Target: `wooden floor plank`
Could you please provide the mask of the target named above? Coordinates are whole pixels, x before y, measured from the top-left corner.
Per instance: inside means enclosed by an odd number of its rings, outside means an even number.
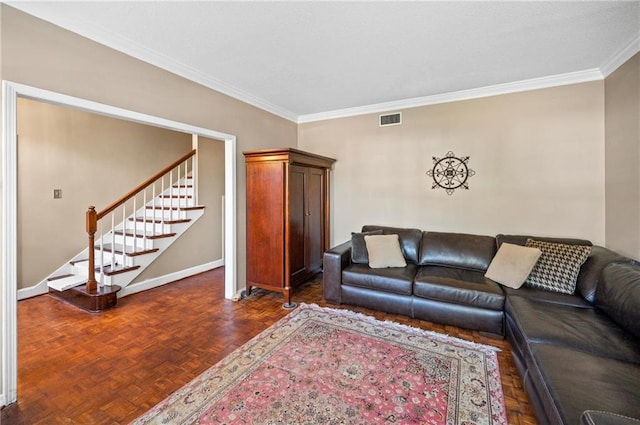
[[[122,298],[114,309],[98,314],[87,313],[51,296],[45,295],[18,302],[18,402],[0,411],[0,423],[4,425],[100,424],[126,424],[139,416],[289,312],[281,308],[283,295],[258,289],[247,299],[237,302],[224,300],[224,268],[219,268],[159,288]],[[506,341],[485,337],[476,332],[349,306],[339,306],[377,317],[447,334],[500,348],[499,360],[509,423],[528,425],[536,424]],[[322,297],[322,282],[320,275],[294,292],[292,300],[326,306]]]

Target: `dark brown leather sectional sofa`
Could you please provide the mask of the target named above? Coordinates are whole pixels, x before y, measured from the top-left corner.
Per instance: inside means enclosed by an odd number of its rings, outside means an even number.
[[[511,345],[514,358],[530,400],[540,424],[619,424],[635,423],[640,416],[640,264],[603,247],[593,246],[589,257],[580,270],[575,293],[571,295],[524,287],[519,289],[507,288],[483,276],[500,245],[505,242],[523,246],[528,238],[567,244],[592,245],[588,240],[558,239],[509,235],[488,236],[435,232],[380,226],[364,226],[362,231],[398,235],[407,268],[370,269],[364,258],[353,257],[351,240],[334,248],[324,254],[324,297],[330,303],[356,305],[440,323],[459,326],[507,338]]]

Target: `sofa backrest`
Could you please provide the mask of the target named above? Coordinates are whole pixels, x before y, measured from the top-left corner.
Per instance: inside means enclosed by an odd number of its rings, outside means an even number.
[[[362,232],[369,232],[378,230],[382,230],[383,234],[387,235],[392,234],[398,234],[400,244],[405,260],[414,264],[418,264],[418,257],[420,250],[420,244],[422,235],[422,231],[418,229],[389,227],[385,226],[369,225],[362,226]]]
[[[593,304],[596,291],[603,269],[609,264],[613,262],[628,262],[632,260],[606,248],[592,245],[591,241],[582,239],[568,238],[553,238],[523,235],[510,235],[498,234],[496,238],[498,249],[502,243],[510,243],[524,246],[527,239],[531,239],[549,242],[576,245],[581,245],[592,246],[592,250],[589,256],[581,268],[577,278],[576,293],[580,295],[589,302]]]
[[[609,315],[616,323],[640,339],[640,265],[636,263],[611,263],[604,268],[601,280],[597,288],[594,302],[595,306],[599,308]]]
[[[600,282],[603,270],[608,264],[620,262],[621,263],[631,262],[632,260],[606,248],[599,246],[593,246],[590,255],[582,266],[577,281],[576,292],[578,293],[588,301],[594,303],[596,292]]]
[[[490,236],[476,235],[456,233],[434,232],[428,232],[424,231],[422,235],[421,249],[418,265],[434,265],[458,268],[486,272],[497,250],[495,238]]]
[[[532,239],[546,242],[567,244],[570,245],[579,245],[592,246],[592,242],[588,240],[571,238],[560,238],[544,237],[524,235],[513,235],[497,234],[496,239],[498,249],[502,243],[507,243],[525,246],[527,239]]]

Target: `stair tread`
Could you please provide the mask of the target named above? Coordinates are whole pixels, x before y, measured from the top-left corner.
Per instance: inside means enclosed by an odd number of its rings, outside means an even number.
[[[154,210],[152,209],[159,210],[183,210],[187,211],[192,210],[196,210],[205,209],[205,206],[201,205],[194,206],[180,207],[176,207],[166,206],[156,205],[155,207],[153,206],[146,206],[147,211],[148,210]]]
[[[130,221],[143,222],[149,223],[164,224],[173,224],[190,222],[192,220],[190,219],[180,219],[168,220],[156,219],[152,219],[145,217],[136,217],[135,219],[131,218],[127,219]]]
[[[158,234],[160,233],[153,234],[153,232],[148,232],[136,231],[135,237],[140,238],[146,237],[148,239],[157,239],[164,238],[173,237],[177,234],[175,232]],[[128,237],[133,237],[134,233],[130,230],[124,232],[121,230],[116,230],[114,233],[117,235],[123,235],[123,233]]]
[[[104,275],[109,276],[135,270],[141,267],[139,265],[129,266],[124,266],[121,264],[117,264],[111,271],[111,265],[112,264],[108,263],[104,266],[105,270]],[[82,267],[82,263],[87,263],[88,259],[84,258],[84,259],[75,260],[70,263],[75,266],[80,264],[80,267]],[[96,263],[95,271],[100,273],[100,265]],[[49,280],[57,279],[69,276],[74,276],[72,275],[67,275],[59,277],[53,278],[49,278]]]
[[[131,266],[116,265],[112,270],[111,265],[105,265],[104,270],[105,268],[104,273],[106,276],[110,276],[127,272],[139,269],[140,267],[139,265]],[[99,272],[100,268],[98,267],[95,271]]]
[[[103,250],[106,252],[114,252],[117,254],[122,254],[125,250],[123,244],[109,244],[103,244]],[[147,254],[156,252],[160,249],[156,248],[151,248],[153,249],[127,251],[125,255],[130,256],[134,256]],[[96,250],[100,250],[100,246],[95,246]],[[131,248],[128,245],[127,248]]]
[[[71,275],[66,277],[53,280],[48,282],[48,287],[59,291],[63,291],[71,288],[77,286],[84,284],[87,280],[87,278],[82,276],[76,275]]]
[[[65,275],[52,276],[48,278],[47,277],[47,281],[52,281],[62,279],[73,276],[73,274],[63,274]]]

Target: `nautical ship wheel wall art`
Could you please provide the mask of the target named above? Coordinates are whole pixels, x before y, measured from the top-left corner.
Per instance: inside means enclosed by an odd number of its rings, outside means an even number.
[[[433,168],[425,173],[433,179],[432,189],[443,188],[449,196],[453,194],[454,190],[460,188],[468,190],[469,188],[468,179],[475,175],[475,171],[468,167],[470,156],[461,157],[457,157],[451,150],[442,158],[432,157],[433,161]]]

